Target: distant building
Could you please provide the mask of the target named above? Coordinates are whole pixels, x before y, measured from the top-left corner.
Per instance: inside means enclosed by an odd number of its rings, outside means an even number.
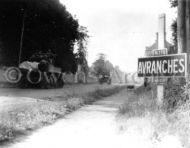
[[[158,49],[166,48],[167,50],[167,54],[173,54],[177,53],[177,51],[172,44],[167,41],[166,38],[166,26],[165,21],[166,23],[166,18],[165,14],[160,14],[159,17],[158,32],[156,34],[156,39],[154,43],[150,46],[147,46],[145,50],[145,56],[153,56],[153,50]]]

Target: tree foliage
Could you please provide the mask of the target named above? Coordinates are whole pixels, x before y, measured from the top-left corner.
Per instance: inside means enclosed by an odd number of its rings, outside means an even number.
[[[177,45],[178,41],[177,40],[177,19],[173,20],[173,21],[171,25],[172,34],[172,38],[174,45],[174,46],[177,50]]]
[[[88,44],[87,39],[89,38],[87,28],[82,26],[82,27],[79,28],[80,38],[77,42],[77,47],[78,47],[76,55],[77,57],[77,63],[81,65],[82,71],[84,71],[86,74],[89,70],[89,69],[86,57],[87,57],[87,42]]]
[[[106,57],[105,54],[101,53],[98,55],[98,58],[92,65],[94,75],[98,77],[101,75],[109,75],[112,69],[114,69],[112,64],[107,60],[106,61]]]
[[[172,34],[172,38],[174,45],[174,46],[177,50],[177,19],[174,19],[171,25]],[[171,7],[173,8],[177,7],[178,3],[178,1],[176,0],[170,0]]]
[[[50,49],[56,56],[55,61],[55,65],[61,67],[63,71],[68,71],[75,72],[77,68],[77,57],[73,52],[76,41],[81,42],[87,37],[87,32],[83,32],[84,30],[80,29],[81,27],[78,22],[66,9],[66,7],[60,4],[59,0],[0,0],[0,43],[1,57],[0,61],[1,65],[13,65],[17,66],[18,64],[22,28],[23,30],[23,44],[22,48],[21,61],[29,60],[32,55],[37,52],[47,53]]]
[[[171,7],[177,7],[178,3],[178,0],[169,0],[171,5]]]

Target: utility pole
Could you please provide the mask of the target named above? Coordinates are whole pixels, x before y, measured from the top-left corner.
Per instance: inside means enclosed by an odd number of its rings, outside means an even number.
[[[188,53],[190,53],[190,1],[188,0],[186,0],[186,48]]]
[[[26,14],[26,10],[23,9],[24,13],[23,11],[23,17],[22,24],[21,33],[20,46],[19,53],[19,57],[18,66],[21,62],[22,53],[23,43],[24,32],[25,26],[25,22]]]
[[[187,52],[186,45],[186,1],[190,1],[188,0],[178,0],[178,9],[177,24],[177,32],[178,48],[178,53],[182,53]]]
[[[190,61],[190,1],[188,0],[186,0],[186,17],[185,15],[186,21],[186,43],[187,57],[187,65],[189,65]],[[187,75],[189,79],[190,77],[190,69],[188,66],[187,68]]]

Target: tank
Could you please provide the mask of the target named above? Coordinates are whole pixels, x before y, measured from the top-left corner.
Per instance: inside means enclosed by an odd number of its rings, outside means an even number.
[[[25,61],[20,64],[18,70],[19,75],[21,75],[19,79],[18,85],[23,88],[29,88],[27,87],[38,88],[42,88],[46,89],[51,88],[62,88],[64,85],[63,75],[61,71],[61,68],[55,66],[44,60],[43,60],[39,62],[33,62]]]
[[[38,63],[39,62],[33,62],[25,61],[20,64],[19,67],[11,67],[5,68],[4,75],[6,82],[5,84],[8,86],[14,87],[29,88],[47,88],[45,89],[52,88],[60,88],[64,86],[63,73],[61,72],[61,68],[55,67],[54,65],[47,63],[42,62]]]
[[[105,74],[101,74],[99,77],[99,79],[98,79],[100,84],[107,83],[107,84],[111,84],[111,77],[110,73],[103,73]]]
[[[6,70],[4,75],[7,81],[20,87],[25,88],[51,88],[60,88],[64,86],[64,83],[62,69],[58,67],[54,66],[56,55],[50,50],[46,51],[48,52],[44,52],[40,51],[35,53],[30,57],[28,61],[24,61],[17,66],[19,67],[8,67]]]

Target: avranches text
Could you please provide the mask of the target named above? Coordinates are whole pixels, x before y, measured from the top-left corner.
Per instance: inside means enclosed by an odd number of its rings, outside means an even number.
[[[142,77],[147,76],[145,77],[158,76],[185,76],[186,68],[186,58],[185,54],[181,54],[179,55],[170,55],[157,57],[153,57],[139,58],[138,61],[138,76]]]

